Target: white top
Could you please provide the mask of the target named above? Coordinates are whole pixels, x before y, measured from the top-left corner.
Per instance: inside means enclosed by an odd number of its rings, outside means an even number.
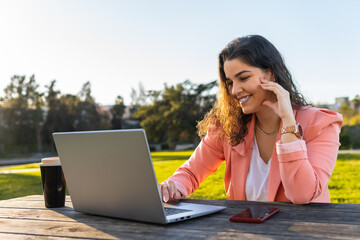
[[[40,164],[38,165],[43,166],[61,166],[61,163],[59,157],[47,157],[49,158],[44,158],[42,159]]]
[[[267,165],[263,160],[260,155],[255,135],[254,134],[254,138],[252,154],[248,173],[245,187],[246,199],[249,201],[268,201],[268,179],[270,169],[271,157]]]

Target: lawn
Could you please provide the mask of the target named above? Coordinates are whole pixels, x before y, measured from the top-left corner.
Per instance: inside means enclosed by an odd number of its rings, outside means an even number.
[[[329,182],[329,186],[331,198],[331,202],[336,203],[345,203],[360,204],[360,154],[339,154],[335,169]],[[0,200],[35,194],[42,194],[42,189],[40,173],[38,164],[28,164],[13,167],[1,168],[0,170],[35,168],[35,172],[22,173],[0,174]],[[192,151],[182,151],[180,152],[156,152],[152,153],[153,162],[158,181],[161,182],[171,175],[192,153]],[[216,173],[209,176],[201,185],[199,189],[190,196],[190,198],[213,199],[226,199],[226,195],[224,189],[223,178],[226,164],[222,164]]]

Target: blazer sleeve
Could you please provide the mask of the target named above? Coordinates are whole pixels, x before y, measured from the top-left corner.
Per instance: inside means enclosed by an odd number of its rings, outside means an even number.
[[[307,116],[307,126],[304,132],[303,140],[283,144],[278,141],[276,145],[276,150],[278,155],[280,175],[285,191],[286,197],[295,204],[305,204],[320,196],[323,191],[327,191],[328,182],[335,166],[339,145],[339,135],[342,124],[342,115],[325,109],[321,109],[314,112],[310,111],[311,116]]]
[[[201,141],[189,159],[180,167],[176,171],[171,177],[166,180],[167,181],[172,180],[175,184],[177,188],[181,193],[184,198],[191,194],[199,187],[200,183],[204,181],[210,174],[216,172],[218,168],[224,160],[224,156],[222,144],[222,140],[220,140],[218,132],[208,131],[208,133]]]

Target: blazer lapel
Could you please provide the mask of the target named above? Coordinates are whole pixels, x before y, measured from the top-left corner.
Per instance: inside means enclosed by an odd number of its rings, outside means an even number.
[[[279,165],[276,150],[276,145],[275,145],[273,150],[270,168],[268,186],[268,201],[275,201],[275,198],[279,187],[281,182],[280,174],[279,169]],[[276,138],[276,142],[280,140],[281,136],[280,131],[279,131]],[[280,130],[282,126],[282,122],[280,125]]]
[[[232,151],[231,162],[232,166],[231,171],[232,180],[235,184],[234,185],[239,187],[233,189],[234,199],[242,200],[246,200],[245,187],[247,176],[251,158],[253,144],[254,130],[255,122],[255,118],[253,115],[252,119],[248,125],[248,133],[242,142],[231,148],[236,151]],[[239,156],[234,156],[234,154],[240,154],[240,159]]]

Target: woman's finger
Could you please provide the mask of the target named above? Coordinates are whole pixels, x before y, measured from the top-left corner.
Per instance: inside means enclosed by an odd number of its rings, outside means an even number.
[[[168,187],[167,183],[162,183],[161,185],[161,189],[162,197],[164,202],[168,202],[169,198],[170,198],[169,195]]]
[[[177,190],[175,194],[174,193],[174,198],[177,199],[181,199],[182,198],[182,194]]]
[[[288,115],[292,114],[292,110],[289,92],[282,87],[282,86],[275,82],[269,81],[265,79],[261,79],[261,85],[264,90],[267,90],[272,92],[276,95],[277,101],[274,103],[269,102],[271,101],[267,101],[263,102],[263,105],[266,105],[270,107],[275,110],[275,111],[279,116],[281,118]]]
[[[174,196],[177,191],[177,189],[174,182],[170,180],[168,183],[170,194],[170,198],[174,198]]]
[[[261,81],[265,83],[262,83],[261,85],[265,90],[269,90],[273,92],[278,96],[285,94],[286,94],[286,90],[281,86],[278,84],[277,83],[266,80]]]

